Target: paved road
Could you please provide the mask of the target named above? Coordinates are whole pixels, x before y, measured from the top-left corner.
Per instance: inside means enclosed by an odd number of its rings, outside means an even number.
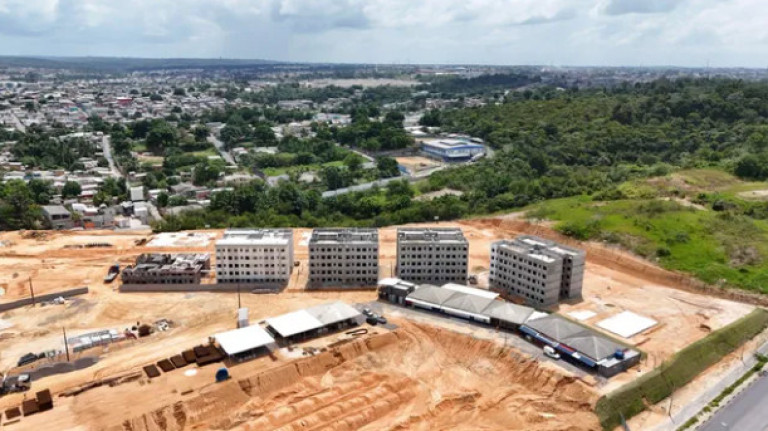
[[[18,131],[24,133],[26,132],[26,128],[23,124],[15,114],[11,112],[10,117]]]
[[[104,135],[102,142],[102,147],[104,156],[108,161],[109,167],[112,173],[112,175],[118,178],[122,177],[122,174],[117,167],[114,161],[111,149],[111,137],[108,135]]]
[[[717,413],[705,424],[699,429],[702,431],[761,431],[768,430],[768,378],[764,376],[757,379],[754,383],[737,395],[734,398],[728,405]]]
[[[214,136],[210,135],[207,140],[214,145],[224,160],[230,165],[237,165],[234,159],[230,153],[225,150],[224,143]]]

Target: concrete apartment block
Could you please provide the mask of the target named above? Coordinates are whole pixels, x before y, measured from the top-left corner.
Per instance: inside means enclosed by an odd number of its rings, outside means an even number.
[[[460,283],[465,283],[467,279],[468,267],[468,242],[459,228],[397,228],[397,259],[396,276],[406,281],[414,283],[421,283],[442,284],[451,282]]]
[[[230,229],[224,232],[224,237],[216,242],[216,271],[217,283],[268,284],[287,284],[290,278],[293,267],[293,229]]]
[[[557,304],[560,300],[581,298],[585,257],[585,253],[581,250],[570,248],[551,241],[532,236],[521,236],[513,240],[505,240],[494,242],[491,246],[491,257],[489,283],[491,287],[522,298],[529,304],[542,307],[546,307]]]
[[[378,283],[379,267],[378,263],[379,255],[379,242],[377,229],[314,229],[308,245],[309,251],[309,285],[316,288],[327,287],[374,286]]]

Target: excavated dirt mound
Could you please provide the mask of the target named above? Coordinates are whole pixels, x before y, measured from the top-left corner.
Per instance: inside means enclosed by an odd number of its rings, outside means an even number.
[[[290,431],[332,430],[336,431],[373,430],[599,430],[598,420],[592,411],[597,396],[582,383],[520,356],[497,344],[425,325],[408,323],[396,331],[348,343],[315,356],[279,366],[239,380],[211,386],[194,397],[156,410],[113,427],[110,431],[178,431],[196,429],[251,431],[273,430]]]

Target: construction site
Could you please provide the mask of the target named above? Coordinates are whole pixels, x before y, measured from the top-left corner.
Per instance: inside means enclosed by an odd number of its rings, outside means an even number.
[[[283,328],[278,318],[292,322],[310,318],[324,322],[318,307],[338,302],[359,308],[379,299],[375,290],[339,288],[308,289],[309,263],[308,241],[312,229],[293,229],[294,264],[286,287],[278,293],[188,291],[184,292],[120,292],[121,279],[105,284],[104,275],[116,264],[123,268],[145,262],[140,255],[210,255],[210,268],[216,268],[215,242],[224,235],[220,230],[165,234],[137,231],[118,233],[107,231],[70,232],[62,231],[8,232],[0,234],[0,306],[37,299],[0,313],[0,371],[8,375],[51,369],[34,375],[30,390],[0,397],[0,413],[21,408],[19,416],[2,415],[1,429],[154,430],[220,429],[225,430],[387,429],[586,430],[602,429],[594,408],[600,397],[646,374],[685,347],[749,314],[755,307],[745,298],[714,295],[680,274],[671,273],[627,253],[599,244],[579,244],[558,235],[545,225],[535,225],[509,216],[407,227],[461,228],[468,243],[468,271],[481,290],[489,286],[491,243],[527,234],[557,240],[587,251],[581,299],[562,302],[554,309],[561,317],[643,352],[639,364],[608,379],[582,372],[536,354],[535,346],[525,347],[507,333],[393,305],[386,306],[388,325],[342,325],[326,331],[314,326]],[[260,325],[274,341],[284,334],[287,341],[241,362],[230,361],[225,351],[213,363],[177,360],[182,353],[218,340],[221,349],[238,325],[238,309],[248,308],[251,325]],[[708,387],[708,380],[724,371],[767,336],[761,334],[687,385],[668,407],[652,407],[629,422],[631,429],[649,429]],[[397,227],[379,229],[379,279],[396,276]],[[46,389],[52,394],[52,408],[24,415],[22,405]],[[19,359],[31,353],[39,358],[20,366]],[[212,273],[201,273],[202,283],[211,283]],[[219,381],[220,368],[226,367],[229,378]],[[238,347],[228,347],[233,355],[239,355]],[[293,337],[311,329],[311,336]],[[307,309],[301,316],[284,317]],[[70,339],[81,347],[64,344]]]

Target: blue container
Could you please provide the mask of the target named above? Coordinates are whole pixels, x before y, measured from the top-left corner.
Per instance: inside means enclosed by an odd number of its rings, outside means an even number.
[[[215,375],[216,382],[222,382],[228,380],[230,377],[229,373],[227,368],[221,368],[219,369],[218,369]]]

